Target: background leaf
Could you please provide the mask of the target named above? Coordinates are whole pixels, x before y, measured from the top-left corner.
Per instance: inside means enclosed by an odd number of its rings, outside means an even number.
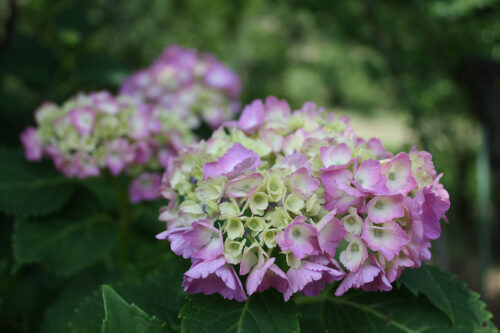
[[[24,264],[37,262],[61,275],[71,275],[105,257],[115,246],[115,231],[108,218],[101,214],[96,214],[86,218],[49,219],[41,221],[18,219],[15,222],[13,237],[13,253],[15,264],[13,269],[17,269]]]
[[[166,323],[163,323],[155,317],[150,317],[141,309],[137,306],[133,304],[130,305],[113,290],[110,286],[104,285],[102,288],[102,294],[105,312],[105,318],[102,327],[102,333],[153,333],[174,332],[169,329]]]
[[[274,291],[265,291],[267,292],[254,294],[245,302],[241,302],[224,300],[221,295],[214,295],[208,296],[200,294],[190,295],[188,301],[179,314],[182,319],[182,333],[234,332],[241,333],[259,332],[282,333],[300,332],[298,317],[298,313],[293,302],[284,303],[282,295]]]
[[[180,329],[180,321],[178,317],[179,310],[185,302],[186,295],[182,290],[181,284],[182,280],[182,273],[187,269],[186,262],[182,259],[168,252],[167,256],[144,263],[144,268],[140,268],[134,267],[136,274],[143,269],[151,270],[143,276],[128,279],[124,282],[110,283],[113,288],[128,301],[132,302],[151,315],[154,315],[174,329]],[[103,304],[100,290],[96,290],[81,301],[70,321],[70,333],[89,333],[100,332],[100,324],[104,318]],[[149,268],[152,264],[154,269]]]
[[[68,200],[73,190],[72,181],[45,164],[27,162],[21,152],[8,150],[0,146],[0,210],[8,214],[25,216],[32,215],[41,215],[53,212],[61,208]]]

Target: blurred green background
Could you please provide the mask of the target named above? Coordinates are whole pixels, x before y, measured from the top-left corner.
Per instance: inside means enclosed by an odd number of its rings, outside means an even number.
[[[433,244],[434,262],[454,272],[473,289],[483,292],[497,323],[500,316],[500,241],[499,215],[500,191],[500,0],[319,1],[294,0],[290,1],[254,0],[215,1],[197,0],[86,0],[0,0],[0,145],[19,148],[19,132],[33,122],[33,110],[45,100],[61,102],[79,91],[107,89],[115,92],[121,80],[133,71],[146,66],[168,45],[174,43],[213,53],[240,74],[243,82],[242,103],[272,95],[287,99],[295,109],[310,100],[350,116],[359,135],[364,137],[379,136],[391,151],[408,150],[415,144],[433,154],[437,170],[444,173],[443,181],[451,196],[451,209],[447,215],[450,222],[444,229],[442,238]],[[8,256],[10,244],[10,226],[3,223],[0,247]]]

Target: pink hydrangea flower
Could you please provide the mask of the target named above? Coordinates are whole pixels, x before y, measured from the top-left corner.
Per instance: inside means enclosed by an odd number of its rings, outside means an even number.
[[[404,269],[417,267],[430,258],[430,240],[440,236],[440,223],[449,207],[449,196],[436,173],[430,157],[424,152],[400,153],[393,157],[376,137],[366,141],[355,134],[346,117],[338,117],[311,102],[305,103],[301,109],[291,112],[288,102],[268,97],[265,102],[258,100],[247,106],[238,121],[227,122],[206,141],[192,144],[170,160],[162,181],[162,195],[170,201],[161,211],[159,219],[167,223],[167,232],[158,236],[169,240],[175,253],[192,259],[194,265],[185,275],[184,285],[186,292],[219,293],[224,297],[244,300],[246,296],[239,283],[239,276],[246,280],[246,293],[250,295],[274,287],[288,301],[296,292],[311,296],[319,294],[327,284],[340,281],[335,294],[339,296],[352,288],[367,291],[388,291]]]
[[[85,178],[99,176],[103,169],[108,169],[114,176],[124,172],[134,177],[145,173],[157,173],[162,171],[162,167],[171,166],[170,162],[193,136],[188,127],[170,111],[149,105],[139,103],[125,96],[115,97],[108,92],[104,91],[87,94],[79,94],[71,98],[61,106],[51,103],[44,103],[35,113],[36,127],[29,127],[21,135],[21,141],[25,149],[26,158],[31,161],[38,161],[45,157],[52,159],[55,167],[68,177]],[[133,180],[129,192],[131,201],[136,202],[158,198],[160,180],[159,176],[149,176],[149,183],[144,175],[140,180]]]

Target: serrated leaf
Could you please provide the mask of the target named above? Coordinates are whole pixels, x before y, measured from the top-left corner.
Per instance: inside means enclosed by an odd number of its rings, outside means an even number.
[[[188,301],[179,314],[182,319],[182,333],[201,333],[222,332],[249,333],[254,332],[267,333],[282,333],[300,332],[298,320],[298,313],[293,302],[283,302],[283,296],[272,290],[252,295],[246,302],[241,302],[224,300],[220,295],[215,295],[207,296],[199,294],[191,295]]]
[[[178,318],[178,313],[185,301],[185,294],[182,290],[181,284],[182,278],[182,274],[186,269],[184,259],[171,255],[163,258],[156,263],[157,268],[140,281],[134,280],[123,283],[111,283],[111,286],[121,295],[129,301],[137,305],[148,313],[157,317],[174,329],[180,329],[180,321]],[[100,332],[100,324],[104,317],[102,298],[100,292],[96,291],[81,301],[70,321],[70,333],[95,333]]]
[[[42,220],[33,221],[22,219],[17,219],[14,226],[13,241],[14,271],[24,264],[31,263],[39,263],[58,274],[65,276],[73,274],[103,258],[112,250],[115,244],[115,229],[111,224],[108,217],[101,215],[95,215],[82,219],[70,218],[66,219]]]
[[[160,333],[173,332],[167,325],[155,317],[151,317],[136,305],[132,304],[130,305],[113,290],[110,286],[104,285],[102,288],[102,295],[104,304],[105,318],[102,327],[102,333]]]
[[[486,304],[480,300],[480,295],[466,288],[465,284],[457,280],[453,274],[444,271],[438,267],[428,265],[424,265],[418,269],[407,269],[403,273],[400,280],[413,294],[417,295],[421,293],[428,297],[431,303],[443,311],[450,319],[453,324],[459,326],[474,327],[482,325],[491,319],[492,315],[485,309]]]
[[[73,186],[72,181],[45,164],[35,163],[30,163],[25,160],[21,152],[12,152],[0,147],[0,210],[7,214],[27,216],[48,214],[61,208],[68,200],[73,190]]]
[[[472,297],[474,293],[466,289],[465,285],[450,278],[450,274],[436,270],[433,274],[436,281],[431,281],[427,278],[422,277],[421,283],[428,283],[449,284],[441,297],[448,299],[452,310],[461,309],[456,314],[455,325],[450,320],[448,315],[422,294],[416,295],[402,285],[399,289],[394,289],[389,292],[369,292],[352,290],[341,297],[335,297],[331,291],[327,291],[316,297],[296,296],[296,302],[305,314],[301,321],[304,330],[339,332],[468,332],[497,332],[490,320],[491,315],[484,309],[484,303],[478,301],[476,296]],[[314,314],[309,311],[314,306],[321,315],[321,321],[314,320]],[[470,321],[471,316],[475,318],[483,318],[482,322],[478,320]],[[458,315],[464,317],[459,319]],[[483,313],[478,317],[479,312]]]

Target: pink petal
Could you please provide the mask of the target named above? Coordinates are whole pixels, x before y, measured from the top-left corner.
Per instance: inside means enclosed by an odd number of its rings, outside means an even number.
[[[367,283],[374,281],[374,280],[380,272],[380,268],[373,264],[368,261],[361,265],[357,271],[351,272],[344,278],[337,288],[335,292],[335,296],[342,296],[345,292],[351,288],[358,289]]]
[[[184,257],[186,259],[191,257],[192,252],[192,248],[189,243],[185,242],[182,236],[184,232],[191,230],[191,227],[184,227],[180,228],[172,228],[165,231],[155,236],[158,239],[167,239],[170,243],[172,251],[177,255]]]
[[[350,148],[344,143],[334,146],[326,146],[320,148],[321,158],[323,164],[326,169],[330,170],[334,170],[340,168],[345,168],[350,162],[352,158],[352,152]]]
[[[183,239],[192,246],[193,250],[192,257],[201,259],[207,261],[215,259],[223,253],[223,238],[220,230],[215,228],[209,224],[210,220],[200,220],[192,223],[192,229],[182,234]]]
[[[389,193],[393,194],[400,193],[406,195],[410,191],[418,185],[415,179],[412,174],[410,157],[405,153],[400,153],[384,164],[384,173],[387,179],[386,185],[389,190]]]
[[[239,143],[236,143],[220,158],[216,161],[207,163],[203,166],[203,170],[204,178],[214,178],[224,176],[231,179],[243,174],[248,171],[256,170],[260,165],[260,156],[252,151],[245,148]]]
[[[92,109],[88,108],[77,108],[69,112],[69,116],[71,120],[72,125],[76,128],[80,135],[88,135],[93,131],[95,119],[95,113]]]
[[[307,198],[316,191],[319,185],[319,180],[312,176],[309,171],[305,168],[301,168],[287,177],[287,179],[290,183],[293,190],[302,194]]]
[[[336,212],[335,210],[330,212],[320,220],[316,227],[318,229],[319,235],[318,239],[321,250],[326,253],[333,257],[335,256],[336,249],[339,243],[346,235],[346,231],[343,226],[341,222],[334,216]]]
[[[266,261],[260,265],[254,267],[252,271],[247,278],[246,287],[248,295],[250,295],[257,291],[261,292],[271,287],[277,288],[276,289],[283,294],[289,285],[288,279],[286,275],[279,267],[274,264],[275,258],[271,258]]]
[[[372,250],[381,252],[388,261],[392,260],[396,254],[397,255],[404,245],[408,243],[410,239],[403,229],[402,229],[397,222],[391,221],[380,224],[374,224],[367,220],[364,224],[362,233],[362,237],[369,247]]]
[[[25,156],[27,160],[32,161],[40,161],[42,158],[42,145],[36,128],[32,127],[28,127],[20,134],[20,139],[23,145],[25,152]]]
[[[161,182],[161,173],[156,173],[144,172],[138,177],[132,180],[129,186],[129,197],[131,202],[135,203],[143,201],[150,201],[158,199],[159,197]]]
[[[393,154],[387,151],[386,151],[381,142],[380,139],[376,138],[370,138],[366,144],[367,148],[374,153],[376,159],[385,159],[390,158],[394,155]]]
[[[367,206],[368,217],[372,222],[379,223],[390,221],[396,218],[400,218],[404,216],[404,209],[402,203],[404,198],[400,195],[388,196],[390,195],[381,195],[383,196],[378,196],[371,199]]]
[[[444,217],[445,212],[450,208],[450,201],[441,198],[431,191],[431,186],[425,188],[416,195],[414,199],[421,212],[421,219],[423,223],[424,231],[424,236],[428,239],[435,239],[439,238],[441,232],[440,219]]]
[[[282,161],[283,166],[289,169],[293,172],[297,171],[299,169],[304,168],[308,171],[312,171],[312,166],[306,156],[300,153],[295,152],[293,153],[285,156]]]
[[[285,228],[282,240],[281,237],[277,237],[278,244],[283,251],[289,250],[289,248],[298,259],[303,259],[306,255],[313,255],[321,253],[318,241],[318,233],[316,229],[313,225],[303,222],[307,219],[303,216],[298,216]]]
[[[248,133],[251,133],[260,127],[260,126],[264,121],[264,106],[261,100],[254,100],[253,102],[245,107],[237,123],[239,128]]]
[[[381,194],[385,194],[389,191],[385,185],[386,180],[382,173],[382,166],[380,162],[376,160],[370,159],[362,162],[359,168],[355,162],[354,170],[355,186],[360,189],[376,195]]]

